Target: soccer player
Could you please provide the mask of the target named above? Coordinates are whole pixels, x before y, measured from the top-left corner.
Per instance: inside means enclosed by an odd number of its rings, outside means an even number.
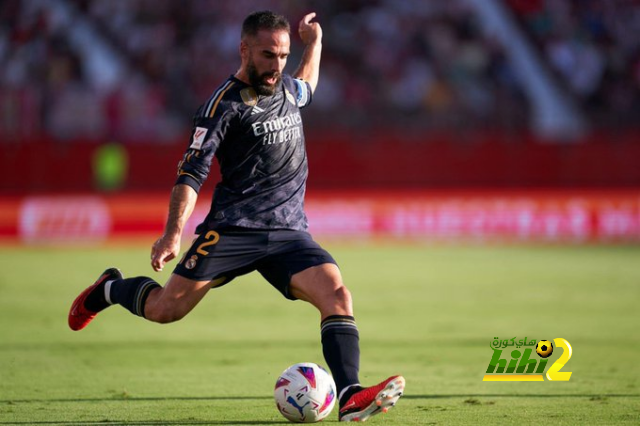
[[[283,72],[290,50],[290,25],[284,17],[268,11],[251,13],[243,22],[239,49],[241,64],[236,73],[228,78],[197,111],[188,148],[178,167],[178,176],[170,198],[168,220],[163,235],[152,245],[151,265],[155,271],[161,271],[167,262],[178,256],[183,229],[194,208],[199,191],[209,172],[214,155],[219,163],[222,177],[215,190],[209,214],[196,230],[198,236],[176,267],[164,287],[147,277],[124,278],[117,268],[109,268],[73,302],[69,315],[69,325],[72,330],[82,330],[102,310],[113,304],[119,304],[134,314],[158,323],[166,323],[179,320],[192,310],[210,289],[224,285],[239,276],[256,270],[288,299],[308,301],[319,310],[321,318],[321,338],[324,356],[336,383],[340,408],[339,417],[341,421],[362,421],[393,406],[402,394],[405,383],[403,376],[393,376],[372,387],[362,387],[359,382],[359,334],[353,315],[351,295],[344,285],[335,260],[309,235],[303,205],[308,169],[300,109],[309,105],[318,82],[321,51],[322,29],[312,12],[300,20],[298,32],[305,46],[300,65],[292,76]]]

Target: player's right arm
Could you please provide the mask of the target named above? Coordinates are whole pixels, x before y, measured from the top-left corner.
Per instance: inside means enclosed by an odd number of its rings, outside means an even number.
[[[207,104],[203,105],[195,116],[190,145],[178,167],[178,176],[171,194],[169,206],[169,214],[163,235],[153,244],[151,254],[151,266],[156,271],[161,271],[165,264],[179,255],[182,235],[185,226],[195,207],[199,190],[209,174],[211,164],[215,153],[225,135],[229,120],[225,108],[218,108],[220,101],[214,96]],[[222,98],[223,92],[218,98]]]
[[[165,264],[178,256],[180,251],[180,244],[183,230],[194,209],[197,199],[197,193],[191,186],[184,184],[178,184],[173,187],[170,200],[168,220],[163,235],[153,244],[151,254],[151,266],[156,271],[162,271]]]

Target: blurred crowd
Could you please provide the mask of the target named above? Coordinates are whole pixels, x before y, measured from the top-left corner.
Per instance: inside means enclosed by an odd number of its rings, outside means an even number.
[[[235,1],[192,0],[2,0],[0,10],[0,142],[46,134],[60,140],[71,139],[173,142],[189,132],[192,114],[220,83],[237,69],[240,26],[245,15],[257,9],[271,9],[285,14],[292,23],[292,52],[287,71],[295,70],[302,48],[295,32],[298,20],[308,11],[316,11],[324,32],[321,77],[312,112],[305,115],[306,130],[336,129],[361,130],[381,127],[403,129],[526,128],[529,114],[522,86],[509,63],[501,44],[482,35],[480,24],[465,0],[319,0],[302,2],[294,0]],[[640,83],[639,38],[631,35],[640,34],[640,5],[634,0],[504,0],[520,21],[565,86],[589,114],[593,113],[604,123],[618,115],[637,115]],[[119,65],[113,69],[89,67],[96,54],[79,48],[77,31],[72,38],[70,29],[82,29],[100,40],[100,45],[112,53],[109,59]]]
[[[510,6],[562,84],[571,93],[593,121],[604,126],[636,125],[640,116],[640,36],[640,0],[507,0]]]

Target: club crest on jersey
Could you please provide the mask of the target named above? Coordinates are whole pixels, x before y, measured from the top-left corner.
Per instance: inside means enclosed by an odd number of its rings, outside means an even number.
[[[243,89],[240,91],[240,95],[245,105],[249,106],[253,106],[257,105],[258,101],[258,96],[254,89],[250,87]]]
[[[192,141],[190,148],[193,149],[200,150],[205,140],[206,135],[208,130],[207,128],[200,127],[196,127],[193,134]]]

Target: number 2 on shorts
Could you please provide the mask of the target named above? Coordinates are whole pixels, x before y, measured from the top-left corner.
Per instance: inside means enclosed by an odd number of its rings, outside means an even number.
[[[207,241],[206,241],[198,246],[197,250],[197,253],[206,256],[210,253],[204,249],[209,246],[214,245],[218,242],[220,238],[219,234],[215,231],[214,230],[210,230],[205,236],[205,239],[209,240]]]

